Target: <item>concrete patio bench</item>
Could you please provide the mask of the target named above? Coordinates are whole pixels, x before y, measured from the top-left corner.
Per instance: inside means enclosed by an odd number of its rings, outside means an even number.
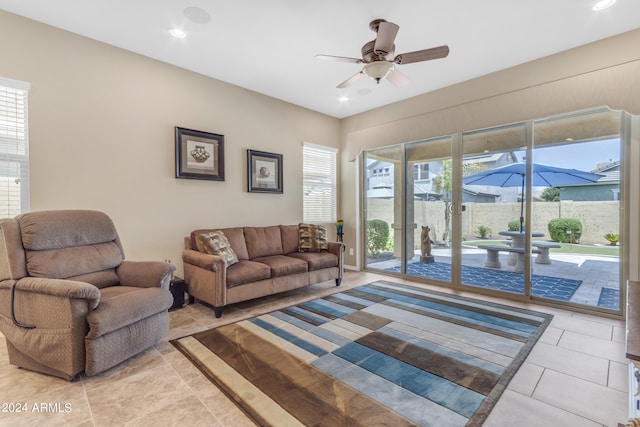
[[[483,249],[487,251],[487,258],[484,264],[485,267],[492,268],[501,268],[501,264],[499,258],[499,252],[505,252],[517,254],[517,261],[513,268],[515,272],[524,272],[524,258],[525,248],[515,248],[507,246],[491,245],[478,245],[478,249]],[[540,250],[535,249],[530,252],[537,254],[541,254]]]
[[[535,246],[541,253],[535,258],[535,263],[540,264],[551,264],[551,260],[549,254],[549,250],[552,248],[560,248],[562,246],[554,242],[539,242],[535,241],[537,242],[532,242],[532,246]]]

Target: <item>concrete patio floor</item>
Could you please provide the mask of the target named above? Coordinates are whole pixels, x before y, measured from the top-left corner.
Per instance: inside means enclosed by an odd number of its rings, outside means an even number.
[[[571,297],[570,302],[597,307],[603,287],[619,292],[620,281],[618,257],[596,256],[577,254],[559,254],[550,252],[551,264],[537,264],[533,262],[533,274],[568,279],[582,280],[582,283]],[[486,259],[486,250],[465,248],[462,251],[462,265],[484,268],[484,263]],[[436,262],[451,263],[451,257],[450,248],[433,248],[432,252]],[[400,265],[400,259],[394,259],[370,264],[366,267],[382,270]],[[507,264],[508,254],[500,254],[501,269],[488,269],[493,270],[513,271],[513,267]],[[421,253],[417,252],[411,262],[419,262]]]

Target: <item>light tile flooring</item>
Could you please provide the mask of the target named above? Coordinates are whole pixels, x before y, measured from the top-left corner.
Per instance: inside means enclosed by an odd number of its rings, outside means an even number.
[[[253,426],[252,422],[167,341],[98,376],[80,378],[73,383],[9,366],[4,340],[0,344],[0,426],[164,426],[175,425],[232,427]],[[488,427],[503,426],[616,426],[627,421],[627,362],[625,358],[625,321],[577,313],[561,309],[463,293],[470,296],[552,313],[554,319],[494,408],[484,425]],[[197,303],[171,313],[171,339],[327,294],[380,279],[411,284],[448,292],[444,289],[371,273],[348,272],[338,289],[330,282],[291,292],[229,307],[221,319],[215,319],[212,309]],[[16,403],[23,410],[26,403],[26,412],[16,413]]]

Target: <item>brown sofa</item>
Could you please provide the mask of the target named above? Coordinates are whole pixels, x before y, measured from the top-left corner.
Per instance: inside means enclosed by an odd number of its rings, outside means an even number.
[[[13,218],[0,220],[0,329],[5,337],[10,364],[71,380],[82,371],[91,376],[104,371],[155,344],[165,337],[169,329],[168,309],[174,301],[168,287],[174,267],[164,262],[141,262],[125,261],[121,243],[113,223],[103,212],[79,210],[30,212]]]
[[[328,242],[328,250],[317,252],[299,252],[299,225],[281,225],[264,227],[245,227],[218,229],[201,229],[193,231],[185,240],[185,249],[183,253],[183,261],[185,280],[189,295],[214,306],[216,317],[221,317],[224,306],[243,301],[334,279],[338,287],[343,276],[343,260],[344,244],[337,242]],[[222,256],[209,254],[203,249],[200,237],[216,230],[222,231],[228,240],[239,261],[232,265],[227,266]]]

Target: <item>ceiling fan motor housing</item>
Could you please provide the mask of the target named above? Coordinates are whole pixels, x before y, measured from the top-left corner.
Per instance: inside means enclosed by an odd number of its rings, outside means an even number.
[[[386,55],[382,55],[378,53],[376,53],[374,49],[376,40],[373,40],[364,44],[361,50],[363,62],[366,63],[382,60],[393,61],[395,52],[395,43],[390,50]]]

